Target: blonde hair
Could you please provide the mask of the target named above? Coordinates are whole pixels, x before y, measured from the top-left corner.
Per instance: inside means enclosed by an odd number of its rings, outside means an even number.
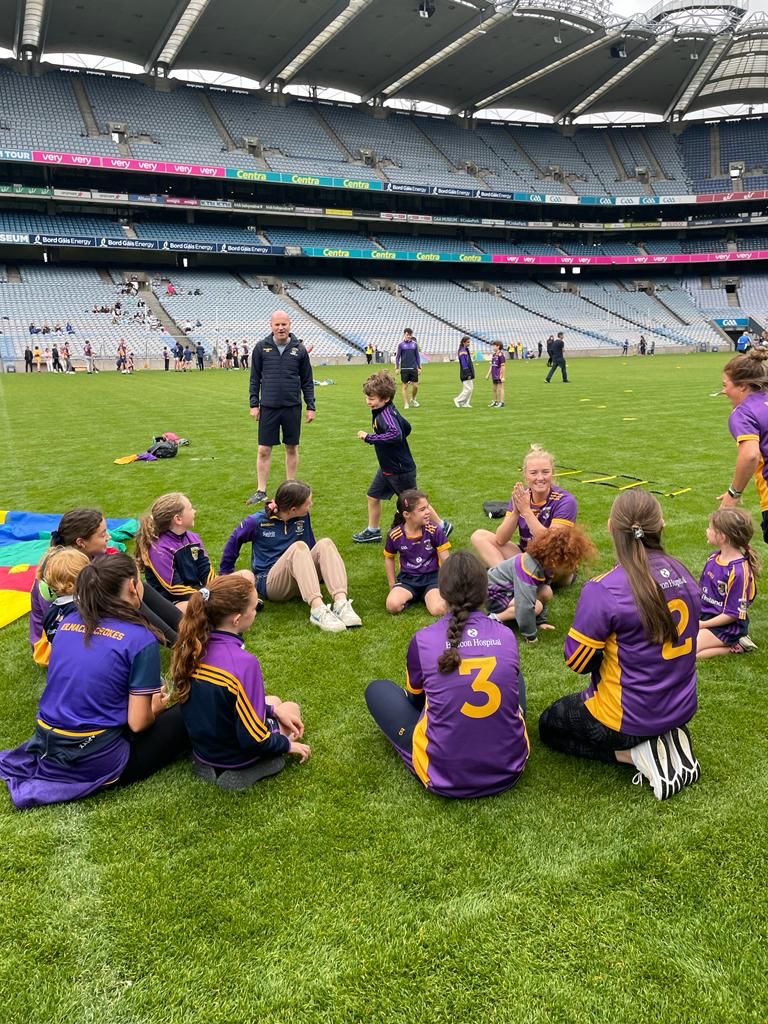
[[[182,492],[172,492],[161,496],[155,501],[147,513],[141,517],[136,539],[136,558],[138,562],[146,567],[149,563],[149,554],[151,547],[162,533],[170,529],[174,517],[182,512],[184,508],[184,502],[190,500]]]
[[[52,591],[61,597],[73,594],[77,578],[84,567],[88,565],[90,561],[87,555],[78,548],[70,546],[54,548],[44,561],[39,566],[36,574],[38,580],[44,581]]]
[[[538,444],[532,443],[522,462],[522,469],[525,474],[528,464],[533,458],[539,458],[548,459],[554,474],[555,466],[555,457],[542,446]]]

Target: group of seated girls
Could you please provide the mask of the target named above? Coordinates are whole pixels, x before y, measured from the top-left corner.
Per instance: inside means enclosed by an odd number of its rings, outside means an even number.
[[[221,576],[214,577],[201,539],[191,531],[195,510],[182,494],[160,498],[142,523],[136,547],[150,585],[144,588],[136,560],[119,552],[109,553],[106,523],[98,510],[78,509],[62,517],[33,598],[32,636],[36,657],[48,642],[48,676],[33,737],[16,749],[0,752],[0,771],[18,808],[69,800],[143,779],[192,748],[195,774],[226,789],[240,789],[281,770],[289,753],[304,763],[310,754],[298,705],[267,695],[259,661],[242,643],[261,602],[299,595],[314,608],[321,603],[318,569],[334,600],[332,614],[351,612],[343,564],[332,542],[315,542],[309,522],[311,491],[293,481],[279,487],[273,506],[241,523],[226,543]],[[476,533],[472,539],[489,569],[469,550],[447,555],[446,540],[425,520],[427,496],[415,491],[400,504],[401,535],[422,546],[428,534],[439,568],[435,586],[422,591],[437,621],[416,632],[407,651],[405,690],[385,679],[370,683],[365,697],[372,716],[415,776],[430,790],[453,797],[486,796],[511,788],[524,769],[530,748],[525,721],[525,687],[515,633],[502,620],[517,617],[524,638],[531,640],[555,582],[571,578],[579,560],[594,554],[589,538],[575,526],[576,499],[553,486],[551,458],[537,449],[526,461],[526,486],[516,485],[506,521],[495,534]],[[539,716],[539,737],[546,746],[563,753],[635,766],[637,782],[647,779],[659,800],[698,780],[700,772],[687,727],[697,708],[696,658],[747,650],[748,608],[756,593],[751,517],[739,508],[713,513],[706,539],[719,549],[707,562],[698,587],[686,568],[662,549],[662,509],[654,496],[637,487],[616,497],[607,523],[618,561],[614,568],[584,584],[564,650],[567,667],[590,678],[587,688],[557,700]],[[386,554],[393,613],[421,592],[409,576],[409,555],[394,536]],[[170,686],[160,678],[160,641],[173,646]],[[253,544],[252,571],[233,572],[240,546],[248,540]],[[395,552],[404,559],[398,584],[391,561]],[[512,519],[519,527],[520,549],[511,542]],[[280,546],[271,564],[265,555]]]

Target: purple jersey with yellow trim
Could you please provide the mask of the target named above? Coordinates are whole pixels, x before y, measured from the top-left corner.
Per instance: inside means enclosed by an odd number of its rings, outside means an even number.
[[[272,716],[272,708],[266,704],[263,676],[258,658],[246,650],[241,636],[224,631],[213,631],[192,679],[189,697],[182,705],[182,714],[197,759],[217,767],[241,768],[263,757],[276,756],[289,751],[290,741],[280,733],[279,726]]]
[[[385,542],[384,551],[385,557],[394,558],[399,555],[401,572],[413,576],[427,575],[438,571],[439,567],[438,553],[449,550],[451,546],[442,527],[430,522],[425,525],[419,535],[415,537],[408,536],[403,525],[396,526],[389,533]]]
[[[648,550],[647,554],[653,579],[660,587],[678,628],[679,639],[675,642],[655,643],[647,639],[625,570],[619,564],[608,572],[585,583],[580,595],[573,624],[566,638],[564,652],[567,665],[576,672],[591,671],[592,683],[581,695],[587,710],[599,721],[610,729],[630,735],[655,736],[689,722],[697,708],[696,640],[701,607],[698,586],[683,565],[664,553]]]
[[[559,488],[552,488],[546,499],[540,503],[531,502],[531,506],[534,516],[543,526],[548,527],[555,525],[574,525],[577,519],[578,505],[576,498],[571,493]],[[527,523],[520,517],[518,526],[519,534],[519,547],[524,552],[531,539],[531,533]],[[511,499],[506,510],[508,515],[516,513],[514,503]]]
[[[148,584],[174,602],[187,600],[190,595],[209,583],[214,577],[209,557],[199,534],[188,531],[179,534],[169,531],[162,532],[151,545],[148,554],[148,563],[145,567],[145,576]]]
[[[515,635],[504,625],[477,611],[468,616],[459,648],[462,660],[458,670],[443,674],[438,669],[438,657],[446,650],[450,614],[418,631],[412,639],[407,656],[407,691],[425,695],[425,706],[414,730],[412,754],[400,749],[401,756],[426,787],[443,795],[460,798],[491,795],[508,789],[515,783],[525,767],[529,751],[529,744],[524,720],[519,704],[519,656]]]
[[[749,394],[741,404],[734,408],[729,417],[729,429],[734,439],[739,443],[750,440],[758,441],[760,455],[760,462],[755,473],[755,481],[762,511],[768,510],[768,393],[760,391]]]
[[[491,357],[491,378],[492,382],[496,383],[500,382],[501,378],[502,369],[506,360],[505,353],[501,351],[499,352],[494,352]]]
[[[748,610],[756,595],[756,586],[754,576],[746,555],[728,563],[720,562],[720,553],[716,552],[708,558],[700,578],[701,602],[702,606],[701,621],[723,614],[734,617],[734,622],[718,628],[718,635],[726,644],[731,640],[735,642],[748,631],[749,619]]]

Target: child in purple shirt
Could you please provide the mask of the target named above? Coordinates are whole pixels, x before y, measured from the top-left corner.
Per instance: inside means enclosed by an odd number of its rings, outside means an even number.
[[[388,680],[374,680],[366,689],[366,703],[375,721],[410,770],[427,789],[448,797],[465,798],[495,795],[514,786],[527,763],[529,745],[524,719],[524,683],[520,673],[517,643],[513,633],[502,624],[489,619],[481,610],[487,597],[486,573],[472,552],[458,551],[442,565],[439,575],[440,592],[450,614],[415,633],[408,650],[405,690]]]
[[[245,649],[242,636],[252,625],[256,615],[258,596],[253,582],[240,576],[220,576],[190,598],[174,651],[171,670],[174,681],[173,697],[180,702],[183,718],[192,742],[195,775],[226,789],[242,789],[269,775],[274,775],[284,767],[284,754],[297,755],[303,764],[310,756],[310,747],[300,741],[305,733],[298,704],[266,695],[259,660]]]
[[[611,508],[609,527],[619,563],[613,569],[585,583],[580,595],[574,620],[565,642],[565,662],[575,673],[592,675],[590,685],[581,692],[561,698],[544,711],[538,723],[542,742],[560,752],[613,763],[635,764],[638,783],[647,778],[657,799],[666,799],[700,778],[700,766],[692,751],[687,725],[697,710],[696,637],[701,606],[697,585],[684,566],[663,551],[661,536],[664,523],[659,502],[648,492],[637,488],[621,493]]]
[[[489,406],[493,408],[500,408],[504,407],[505,356],[502,342],[495,340],[492,344],[492,352],[489,369],[485,379],[491,378],[493,391],[493,399]]]
[[[712,514],[707,532],[707,542],[719,548],[707,561],[700,579],[702,609],[697,640],[697,658],[707,658],[728,653],[743,653],[754,650],[756,646],[748,635],[749,629],[748,610],[756,595],[755,578],[759,571],[759,563],[750,543],[755,531],[750,513],[743,508],[721,508]]]
[[[143,565],[147,584],[155,591],[163,595],[183,611],[191,594],[210,583],[215,575],[207,552],[200,536],[192,531],[195,522],[196,510],[186,495],[174,492],[160,496],[141,519],[136,539],[136,559]]]
[[[386,574],[390,589],[386,601],[386,610],[397,615],[413,600],[423,600],[430,614],[437,616],[444,615],[447,610],[438,590],[438,571],[451,546],[442,528],[431,521],[429,499],[425,493],[416,489],[409,489],[399,494],[392,528],[387,536],[384,549]],[[400,571],[395,576],[395,559],[399,555]]]

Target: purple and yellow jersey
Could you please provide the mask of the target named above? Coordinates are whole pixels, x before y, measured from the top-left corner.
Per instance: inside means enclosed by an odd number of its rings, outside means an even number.
[[[400,560],[400,571],[409,575],[419,576],[437,572],[439,568],[438,554],[449,550],[451,546],[442,527],[431,522],[426,524],[420,534],[416,537],[407,536],[403,525],[394,527],[387,536],[384,548],[385,558],[394,559],[397,554]]]
[[[741,404],[734,408],[729,417],[729,430],[737,443],[753,440],[758,442],[760,454],[760,461],[754,476],[762,511],[768,510],[768,393],[760,391],[749,394]]]
[[[79,731],[126,726],[129,695],[151,695],[161,689],[159,644],[153,633],[143,625],[110,618],[102,620],[90,640],[85,642],[85,627],[79,613],[75,611],[59,624],[52,646],[47,684],[40,701],[39,717],[47,726],[66,731]]]
[[[289,751],[290,741],[280,733],[278,724],[272,719],[272,708],[266,704],[263,676],[258,659],[246,650],[241,636],[223,631],[213,631],[192,680],[189,698],[182,706],[182,714],[197,758],[213,766],[234,768],[243,767],[263,757],[278,755]]]
[[[501,792],[513,786],[524,769],[529,753],[529,744],[524,720],[519,704],[519,658],[516,638],[507,627],[476,610],[468,616],[459,648],[462,660],[457,670],[444,674],[439,672],[437,661],[446,648],[450,615],[418,631],[412,639],[407,656],[407,692],[425,695],[424,709],[414,731],[412,754],[400,751],[406,763],[427,788],[443,795],[460,798],[486,796]]]
[[[421,366],[421,362],[418,344],[415,338],[408,340],[404,339],[397,345],[395,364],[397,370],[412,369],[418,370]]]
[[[44,636],[44,621],[50,607],[50,603],[43,598],[39,588],[39,580],[35,579],[31,593],[31,606],[29,624],[29,641],[34,653],[37,645]]]
[[[491,376],[492,382],[498,383],[501,379],[502,369],[506,360],[503,350],[498,352],[494,352],[491,357]]]
[[[660,644],[648,641],[625,570],[618,565],[608,572],[587,582],[581,591],[573,624],[565,641],[564,653],[567,665],[578,673],[591,672],[592,684],[580,695],[587,710],[602,724],[615,731],[638,736],[655,736],[688,722],[697,710],[696,641],[701,608],[698,587],[684,566],[664,553],[647,551],[652,577],[659,586],[677,625],[678,641]]]
[[[174,602],[184,601],[193,593],[209,583],[214,577],[209,557],[199,535],[188,531],[178,535],[171,531],[162,532],[150,547],[148,554],[148,563],[145,567],[146,582],[155,590],[163,594]]]
[[[723,614],[732,616],[735,620],[748,623],[749,619],[748,610],[756,595],[756,585],[753,573],[748,560],[745,556],[731,562],[721,563],[719,551],[709,557],[700,578],[701,602],[702,606],[701,617],[704,620]]]
[[[567,491],[557,488],[553,488],[545,500],[540,503],[531,502],[532,510],[536,519],[547,528],[553,525],[574,525],[577,519],[578,505],[576,498]],[[531,539],[531,532],[524,520],[520,517],[519,524],[519,546],[524,552]],[[507,508],[507,515],[516,513],[514,503],[511,499]]]

